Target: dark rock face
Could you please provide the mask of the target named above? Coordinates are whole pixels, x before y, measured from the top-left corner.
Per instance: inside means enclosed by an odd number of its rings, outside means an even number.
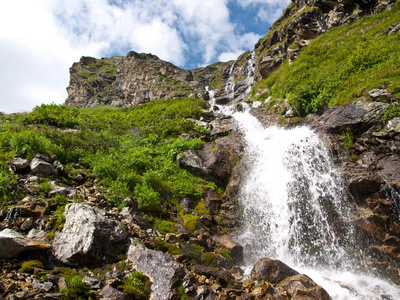
[[[201,150],[188,150],[183,153],[183,157],[180,158],[179,163],[182,167],[188,170],[192,173],[196,175],[212,181],[219,185],[224,186],[228,184],[231,175],[234,168],[239,161],[244,149],[244,145],[238,133],[234,132],[230,124],[229,128],[218,129],[215,122],[213,130],[221,134],[221,132],[231,132],[231,135],[217,138],[213,141],[204,145]],[[223,121],[222,126],[226,125]]]
[[[400,186],[400,148],[399,133],[397,129],[397,117],[387,120],[382,119],[383,114],[389,104],[378,102],[355,101],[346,106],[335,106],[328,110],[317,120],[312,124],[312,128],[322,133],[327,145],[338,158],[339,170],[344,179],[350,201],[354,201],[355,206],[351,217],[355,226],[355,239],[359,241],[364,252],[369,254],[373,258],[371,262],[380,268],[388,268],[388,262],[400,263],[398,257],[400,250],[397,244],[392,242],[400,239],[399,211],[398,206]],[[383,90],[370,90],[370,94],[375,97],[382,97]],[[345,147],[344,142],[346,134],[351,143]]]
[[[355,101],[345,106],[337,106],[333,107],[324,113],[311,127],[323,132],[337,134],[343,133],[349,131],[357,134],[365,131],[374,125],[381,123],[382,116],[385,109],[388,105],[384,103],[378,102]]]
[[[66,221],[62,232],[53,240],[54,255],[56,259],[68,265],[76,266],[81,264],[86,265],[100,265],[115,260],[118,255],[126,249],[126,236],[118,222],[108,219],[105,212],[101,209],[77,203],[67,205],[65,212]]]
[[[52,246],[46,243],[30,239],[15,231],[10,229],[5,229],[0,232],[0,258],[16,258],[19,254],[23,252],[43,250],[48,250]]]
[[[176,289],[183,280],[186,274],[185,268],[180,264],[176,262],[170,257],[161,252],[148,249],[142,245],[139,244],[130,246],[127,256],[137,270],[145,274],[150,277],[153,283],[152,286],[152,290],[153,298],[163,300],[176,299],[177,295],[177,291]]]
[[[300,274],[282,262],[278,260],[274,260],[267,258],[262,258],[257,261],[253,268],[251,272],[251,277],[255,280],[259,280],[259,281],[263,280],[267,281],[271,283],[278,283],[287,278],[293,276]]]

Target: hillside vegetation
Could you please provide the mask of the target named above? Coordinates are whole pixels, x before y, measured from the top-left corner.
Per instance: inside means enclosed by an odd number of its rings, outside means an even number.
[[[198,99],[183,98],[173,100],[155,101],[139,107],[128,109],[101,106],[93,108],[81,109],[52,104],[38,106],[29,114],[4,117],[0,125],[0,146],[2,150],[0,160],[0,198],[4,207],[11,200],[17,200],[21,198],[15,184],[18,176],[9,172],[7,162],[15,156],[30,159],[37,153],[44,153],[55,156],[72,173],[82,172],[83,168],[88,176],[98,179],[110,192],[110,196],[116,206],[120,207],[122,199],[129,196],[137,200],[141,209],[151,212],[160,212],[167,203],[186,196],[192,199],[200,199],[202,194],[201,185],[214,185],[192,175],[184,169],[179,168],[175,161],[178,154],[186,149],[198,149],[203,143],[199,138],[185,139],[178,136],[183,133],[204,133],[205,130],[186,118],[198,118],[208,103]]]
[[[378,87],[387,89],[395,96],[400,97],[400,32],[391,32],[392,28],[400,23],[400,3],[397,3],[391,10],[375,15],[363,17],[360,21],[352,24],[331,29],[326,33],[311,41],[309,45],[303,49],[297,59],[291,64],[286,60],[281,67],[269,77],[259,82],[253,89],[251,99],[263,101],[270,96],[281,100],[288,99],[290,104],[298,115],[304,115],[310,113],[319,113],[328,107],[338,104],[343,105],[363,96],[368,98],[367,91]],[[297,47],[294,43],[292,47]]]

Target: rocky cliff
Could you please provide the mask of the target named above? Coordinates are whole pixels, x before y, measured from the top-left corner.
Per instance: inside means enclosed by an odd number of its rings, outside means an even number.
[[[267,35],[258,41],[253,51],[244,53],[236,60],[224,63],[218,63],[202,68],[190,70],[183,70],[150,54],[139,54],[132,51],[124,57],[116,57],[97,59],[89,57],[83,57],[70,68],[70,81],[66,105],[80,108],[101,105],[111,105],[119,107],[127,107],[134,106],[158,99],[185,97],[195,97],[208,100],[209,96],[206,89],[214,91],[214,96],[217,103],[224,104],[234,101],[248,100],[252,86],[262,79],[267,77],[287,59],[292,63],[302,50],[313,39],[334,27],[354,22],[366,15],[375,14],[390,8],[395,4],[396,0],[376,1],[357,1],[293,0],[281,17],[271,26]]]

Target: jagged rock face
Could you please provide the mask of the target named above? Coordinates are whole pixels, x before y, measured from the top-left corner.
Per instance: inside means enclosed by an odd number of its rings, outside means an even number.
[[[68,93],[68,97],[66,101],[66,106],[85,107],[89,107],[99,105],[111,105],[121,107],[127,107],[134,106],[158,99],[174,98],[179,97],[202,97],[204,91],[204,87],[193,81],[193,76],[191,72],[179,68],[167,62],[161,60],[156,56],[149,54],[139,54],[135,52],[130,52],[124,57],[117,57],[98,59],[87,57],[82,57],[79,63],[74,63],[70,70],[70,84],[67,89]]]
[[[269,33],[263,38],[259,40],[255,47],[257,60],[256,65],[256,80],[262,78],[266,78],[281,65],[286,58],[291,62],[296,59],[302,48],[308,45],[310,41],[333,27],[354,22],[358,20],[364,15],[377,13],[393,5],[395,0],[381,1],[355,0],[329,1],[331,0],[292,0],[292,2],[283,13],[282,17],[277,20],[271,27]]]

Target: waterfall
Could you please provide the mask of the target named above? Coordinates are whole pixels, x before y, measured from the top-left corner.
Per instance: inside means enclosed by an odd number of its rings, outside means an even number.
[[[228,81],[226,85],[225,86],[225,92],[229,101],[230,102],[234,100],[235,94],[234,96],[235,88],[235,79],[233,76],[233,72],[236,61],[235,61],[231,64],[230,68]]]
[[[350,205],[344,192],[344,186],[331,161],[330,154],[316,133],[304,126],[288,130],[276,127],[264,128],[255,117],[246,112],[238,112],[233,114],[243,132],[246,143],[245,155],[242,159],[246,167],[242,185],[238,198],[242,213],[243,227],[236,240],[244,246],[244,266],[249,271],[255,262],[262,257],[279,259],[296,270],[309,276],[329,293],[333,299],[400,299],[400,289],[379,278],[362,268],[363,263],[357,255],[356,243],[352,238],[353,232],[349,220]]]

